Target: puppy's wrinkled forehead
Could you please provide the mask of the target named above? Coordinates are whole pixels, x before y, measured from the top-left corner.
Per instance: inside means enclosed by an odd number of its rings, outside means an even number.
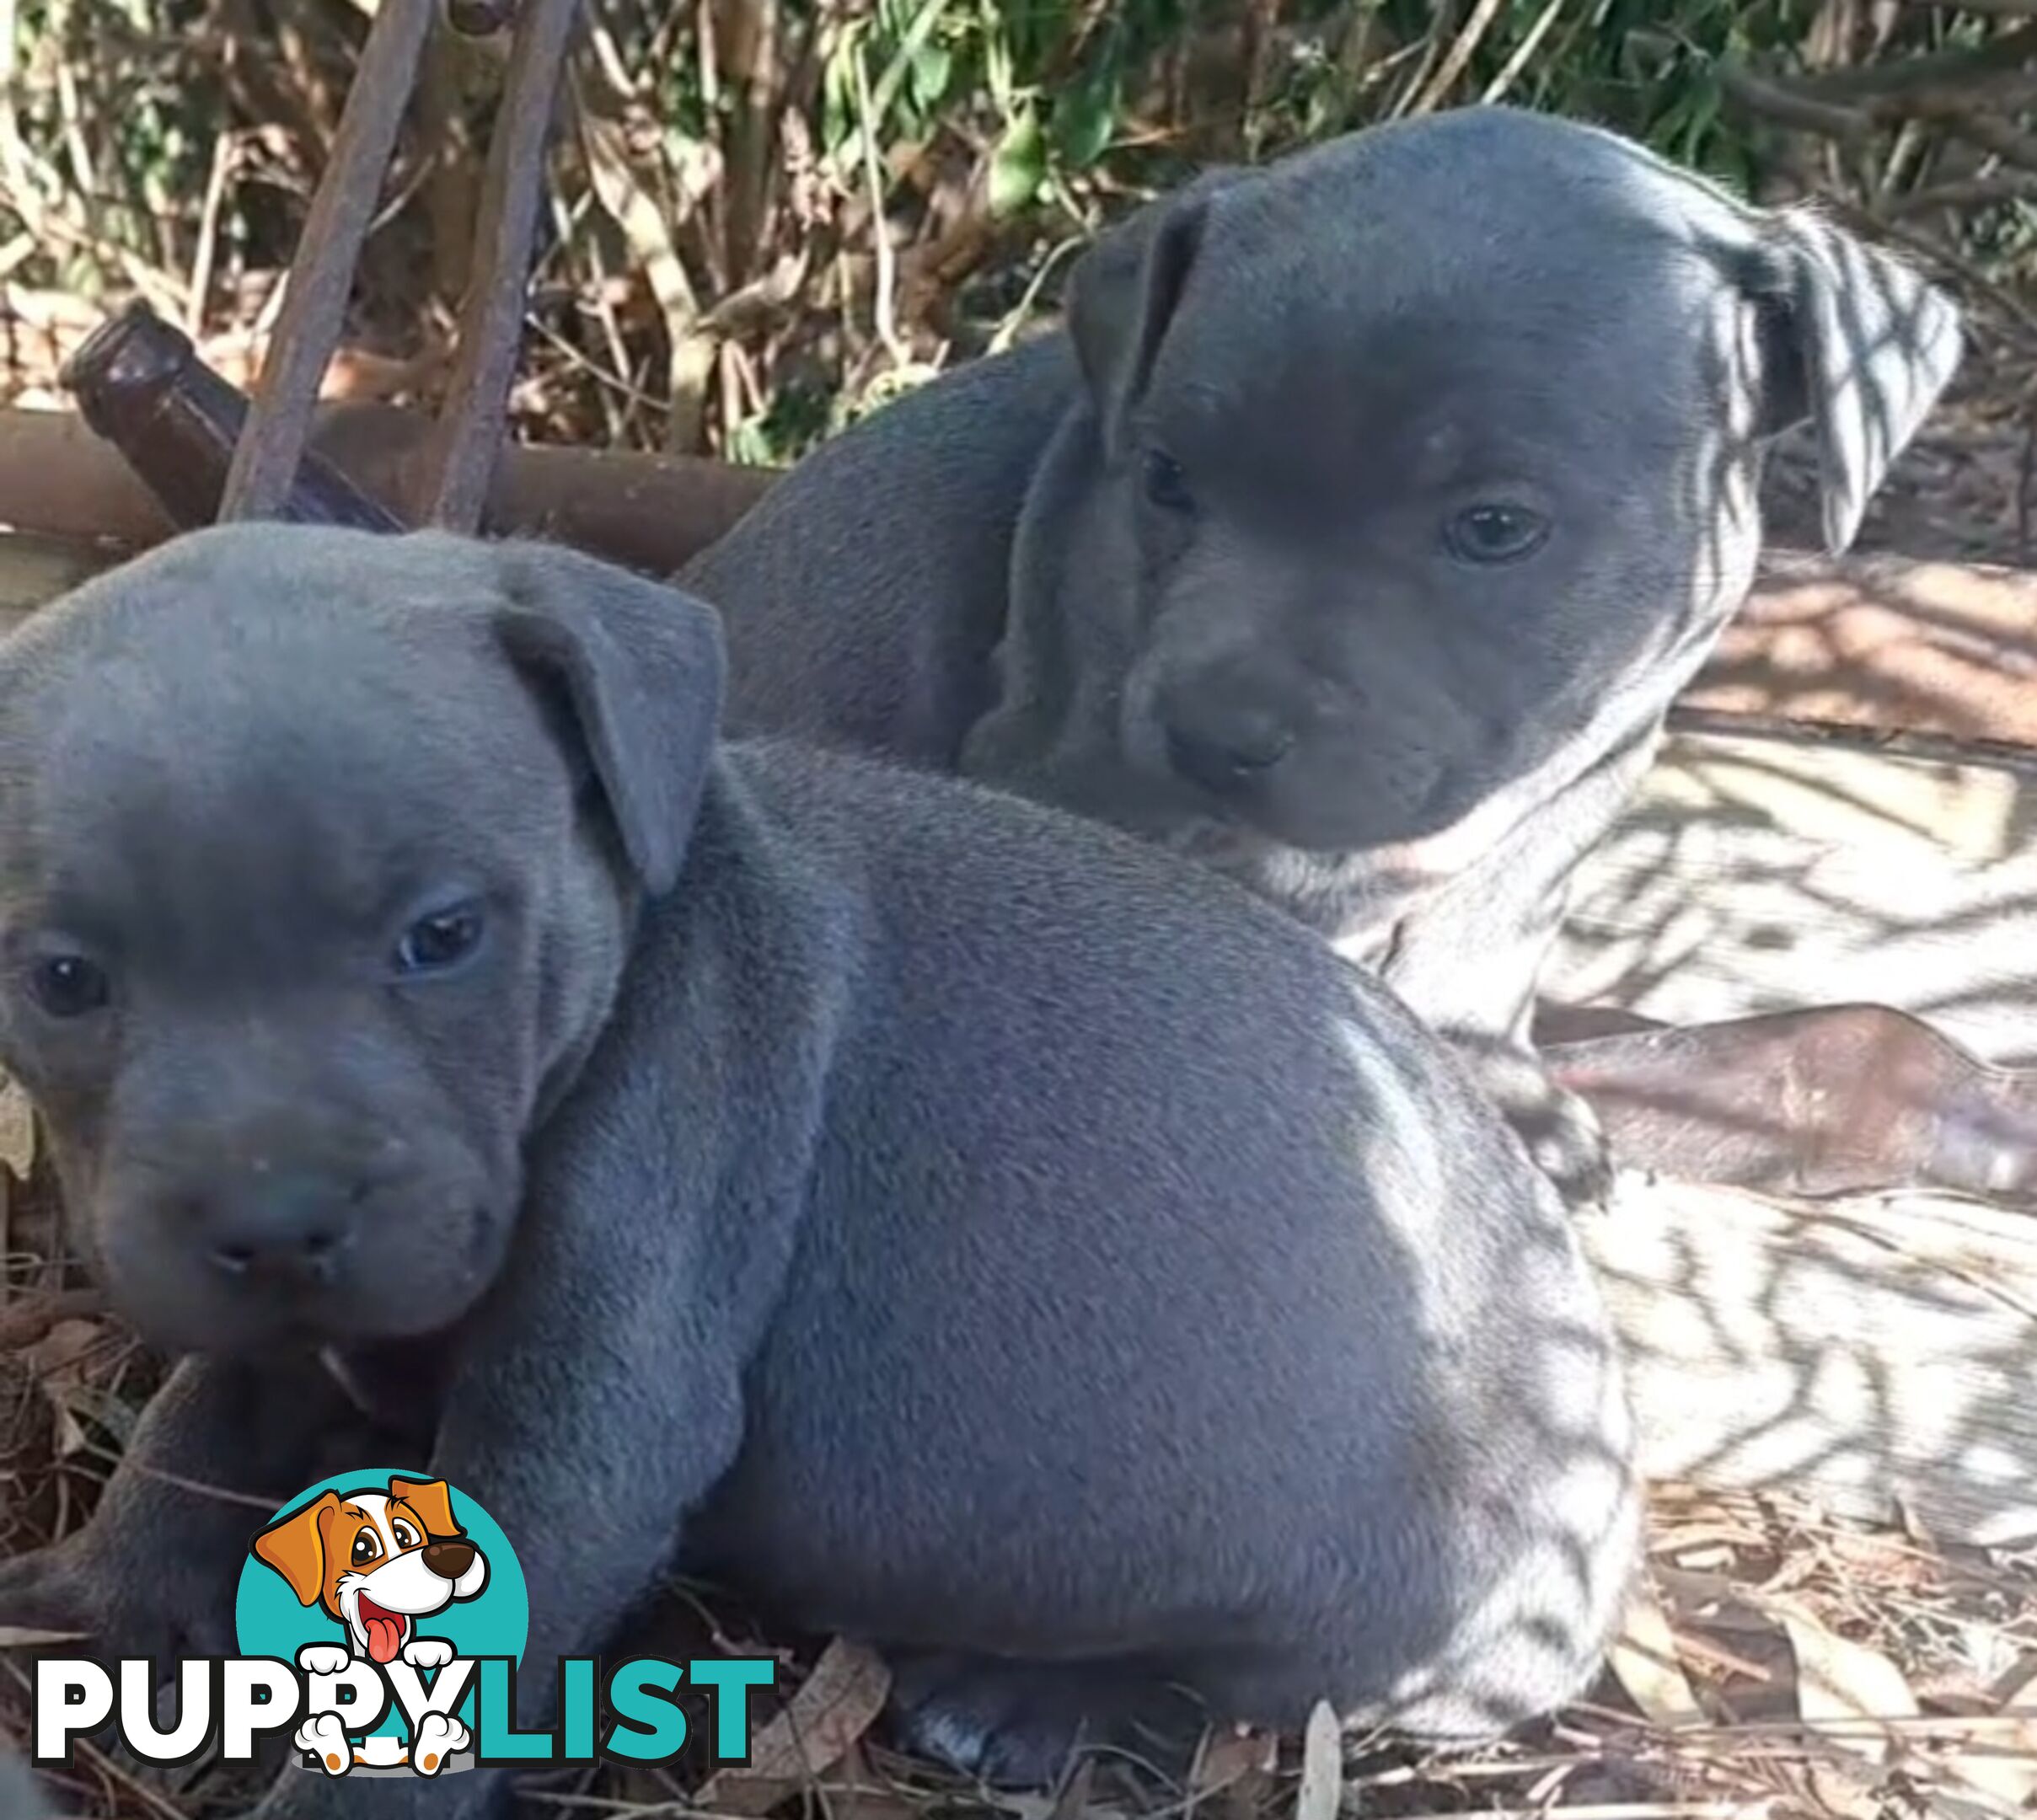
[[[1343,433],[1358,460],[1390,423],[1422,442],[1474,418],[1486,432],[1570,442],[1607,437],[1675,439],[1675,420],[1698,405],[1733,269],[1755,246],[1753,217],[1720,192],[1616,137],[1506,110],[1470,110],[1404,128],[1388,127],[1339,140],[1212,195],[1203,236],[1152,373],[1155,407],[1200,410],[1230,438],[1277,426],[1282,442]]]
[[[26,626],[0,656],[0,892],[56,918],[91,921],[147,905],[147,927],[167,940],[187,923],[225,927],[242,919],[375,918],[414,881],[498,865],[507,832],[560,788],[558,752],[544,734],[542,709],[494,645],[487,575],[459,561],[404,565],[356,537],[336,547],[297,527],[281,538],[249,527],[190,538],[89,586]]]

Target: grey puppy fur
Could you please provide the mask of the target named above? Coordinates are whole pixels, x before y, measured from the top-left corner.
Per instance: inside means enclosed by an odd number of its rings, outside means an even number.
[[[1109,829],[964,784],[773,742],[717,744],[720,631],[705,605],[564,550],[259,526],[194,533],[40,613],[0,653],[0,1058],[35,1097],[79,1234],[118,1303],[159,1342],[190,1348],[99,1516],[62,1550],[0,1566],[0,1622],[88,1622],[116,1652],[173,1647],[194,1622],[162,1566],[196,1548],[184,1483],[226,1461],[228,1482],[294,1491],[319,1417],[287,1413],[315,1345],[365,1400],[426,1417],[431,1471],[474,1496],[517,1540],[532,1603],[531,1661],[598,1649],[671,1558],[753,1589],[801,1625],[866,1638],[894,1653],[906,1736],[964,1767],[1022,1781],[1053,1769],[1083,1722],[1104,1739],[1171,1717],[1170,1678],[1223,1716],[1295,1723],[1318,1697],[1439,1740],[1481,1737],[1573,1695],[1597,1667],[1638,1544],[1629,1427],[1605,1315],[1557,1200],[1450,1055],[1378,987],[1245,891]],[[501,1791],[490,1774],[346,1788],[292,1769],[262,1817],[475,1812]],[[533,1719],[553,1678],[522,1677]]]
[[[41,1801],[24,1764],[10,1746],[3,1732],[0,1734],[0,1820],[42,1820],[49,1810]]]
[[[1805,211],[1758,211],[1610,132],[1506,108],[1473,108],[1361,131],[1259,169],[1213,172],[1108,233],[1074,270],[1064,333],[966,367],[887,407],[808,458],[683,576],[727,615],[735,729],[800,733],[967,774],[1138,831],[1231,874],[1379,970],[1431,1027],[1474,1044],[1520,1045],[1570,874],[1617,812],[1652,752],[1666,710],[1747,590],[1760,542],[1756,485],[1773,435],[1808,417],[1819,439],[1826,537],[1836,552],[1852,541],[1868,497],[1956,367],[1961,335],[1954,307],[1900,263]]]

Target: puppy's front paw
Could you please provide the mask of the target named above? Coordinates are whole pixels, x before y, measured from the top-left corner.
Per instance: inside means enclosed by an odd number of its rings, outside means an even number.
[[[421,1775],[435,1775],[452,1755],[468,1748],[471,1742],[469,1732],[462,1722],[442,1714],[427,1714],[420,1722],[410,1748],[411,1767]]]
[[[1098,1746],[1134,1751],[1146,1760],[1184,1769],[1207,1716],[1183,1693],[1107,1665],[1082,1666],[993,1661],[935,1652],[919,1657],[903,1651],[893,1662],[892,1716],[894,1732],[908,1749],[991,1785],[1014,1788],[1049,1785],[1058,1780],[1077,1748]]]
[[[96,1633],[100,1620],[88,1594],[63,1550],[46,1547],[0,1560],[0,1624],[11,1630],[46,1633],[55,1639],[72,1641]]]
[[[124,1538],[106,1536],[102,1521],[97,1518],[62,1544],[0,1560],[0,1628],[53,1634],[59,1641],[29,1652],[89,1657],[102,1662],[142,1657],[163,1666],[181,1657],[234,1654],[230,1601],[222,1612],[215,1586],[200,1598],[202,1578],[121,1545]]]
[[[327,1643],[312,1643],[303,1646],[298,1652],[297,1662],[300,1669],[308,1675],[336,1675],[345,1673],[350,1660],[349,1651],[343,1646]]]
[[[453,1659],[455,1652],[453,1644],[448,1640],[420,1637],[403,1646],[400,1657],[405,1663],[415,1668],[433,1671],[442,1668]]]
[[[316,1759],[328,1776],[344,1776],[352,1767],[352,1748],[346,1737],[342,1722],[337,1715],[327,1711],[302,1724],[294,1737],[298,1748]],[[311,1646],[300,1653],[300,1665],[303,1656],[323,1646]]]

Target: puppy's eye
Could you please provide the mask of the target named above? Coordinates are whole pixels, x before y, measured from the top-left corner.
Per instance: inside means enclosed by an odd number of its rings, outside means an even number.
[[[420,1539],[410,1526],[399,1520],[392,1524],[393,1534],[399,1548],[408,1550],[416,1546]]]
[[[383,1552],[379,1539],[371,1531],[363,1529],[356,1534],[351,1552],[351,1562],[357,1566],[378,1558]]]
[[[408,976],[442,972],[465,959],[479,946],[485,927],[480,905],[469,902],[432,913],[415,920],[397,944],[394,959],[399,972]]]
[[[29,991],[42,1010],[50,1017],[66,1020],[79,1018],[105,1007],[110,998],[110,982],[103,967],[83,956],[67,954],[46,956],[35,963],[27,977]]]
[[[1155,505],[1169,512],[1186,514],[1194,511],[1195,502],[1181,463],[1161,450],[1148,450],[1144,460],[1143,483],[1146,496]]]
[[[1445,540],[1452,554],[1466,562],[1489,565],[1516,561],[1531,554],[1544,543],[1551,529],[1549,519],[1525,507],[1510,504],[1478,504],[1461,512],[1446,526]]]

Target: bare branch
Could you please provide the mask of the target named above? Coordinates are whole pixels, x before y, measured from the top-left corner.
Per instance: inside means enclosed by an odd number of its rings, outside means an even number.
[[[2024,132],[1996,118],[1977,114],[1963,114],[1947,116],[1943,121],[1949,131],[2024,171],[2037,172],[2037,136]]]
[[[2037,0],[2027,0],[2032,24],[2008,30],[1980,46],[1927,53],[1801,78],[1791,84],[1799,93],[1824,101],[1840,102],[1897,95],[1920,88],[1956,84],[1967,87],[1966,100],[1972,101],[1971,85],[2023,72],[2037,56]]]
[[[2014,201],[2037,201],[2037,175],[2017,174],[1949,181],[1895,195],[1884,205],[1885,212],[1893,218],[1912,217],[1940,210],[1966,211]]]
[[[1857,143],[1873,132],[1874,123],[1866,114],[1809,98],[1798,90],[1750,72],[1743,67],[1722,61],[1714,65],[1714,72],[1726,102],[1742,111],[1772,120],[1779,125],[1848,143]]]

